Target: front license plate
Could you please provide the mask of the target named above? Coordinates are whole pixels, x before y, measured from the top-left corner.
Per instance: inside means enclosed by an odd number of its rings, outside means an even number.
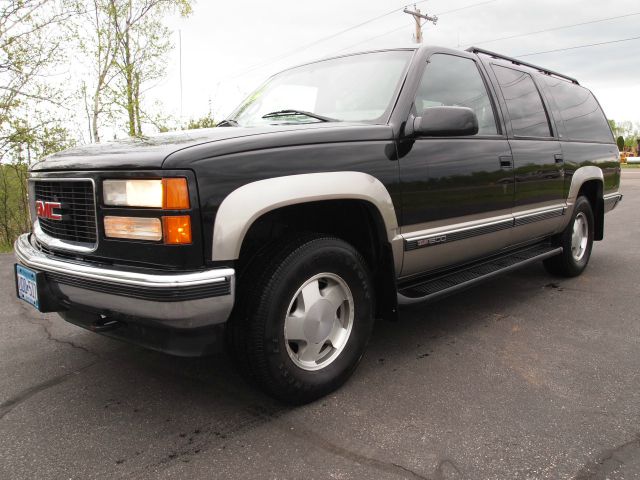
[[[37,310],[39,308],[38,289],[36,272],[20,265],[16,265],[17,292],[19,298],[34,306]]]

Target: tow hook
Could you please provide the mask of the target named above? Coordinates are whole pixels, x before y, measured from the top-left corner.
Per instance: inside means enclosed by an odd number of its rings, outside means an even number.
[[[106,315],[100,315],[101,319],[91,324],[89,328],[90,330],[98,333],[110,331],[114,330],[120,327],[126,325],[122,322],[117,320],[109,320]]]

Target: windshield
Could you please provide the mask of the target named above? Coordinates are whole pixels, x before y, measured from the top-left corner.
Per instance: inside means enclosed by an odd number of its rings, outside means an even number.
[[[323,61],[290,69],[274,76],[245,100],[228,119],[242,127],[284,124],[314,123],[332,121],[348,121],[381,122],[390,109],[413,52],[400,50],[362,54]]]

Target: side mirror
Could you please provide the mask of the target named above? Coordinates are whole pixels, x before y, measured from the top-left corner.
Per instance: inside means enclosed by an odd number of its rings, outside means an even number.
[[[413,119],[413,133],[422,136],[461,136],[474,135],[478,133],[478,119],[472,109],[466,107],[444,106],[438,107],[430,107],[425,109],[420,116]]]

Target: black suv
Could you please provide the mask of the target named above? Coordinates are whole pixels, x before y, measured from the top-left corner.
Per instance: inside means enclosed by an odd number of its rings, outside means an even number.
[[[267,392],[286,402],[301,403],[320,397],[341,385],[355,369],[364,352],[376,317],[396,320],[398,304],[429,301],[539,259],[555,275],[576,276],[587,267],[594,240],[603,240],[604,214],[621,201],[619,155],[607,120],[594,96],[573,78],[475,47],[463,52],[435,46],[348,55],[299,66],[273,76],[215,129],[182,132],[77,148],[51,156],[33,167],[29,183],[34,232],[21,236],[15,244],[17,295],[43,312],[57,311],[65,320],[97,332],[178,355],[204,355],[224,340],[241,370]]]

